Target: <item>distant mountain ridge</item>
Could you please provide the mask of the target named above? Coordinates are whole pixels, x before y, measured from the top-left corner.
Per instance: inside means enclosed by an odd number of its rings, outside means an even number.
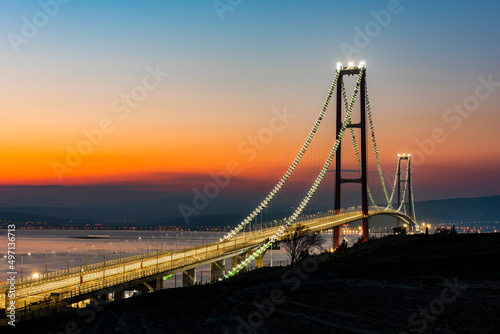
[[[0,207],[0,219],[4,220],[43,221],[58,225],[81,223],[107,223],[103,225],[160,225],[181,226],[187,224],[181,215],[178,207],[179,203],[192,204],[192,196],[185,196],[174,196],[157,199],[147,200],[106,201],[91,203],[74,207],[53,207],[35,206],[13,207]],[[500,221],[500,195],[484,197],[435,200],[415,202],[417,220],[432,223],[450,223],[464,221]],[[243,218],[254,208],[250,202],[243,205],[241,199],[214,198],[210,200],[210,204],[197,215],[190,216],[190,225],[195,226],[224,226],[231,225]],[[283,207],[278,204],[276,208]]]
[[[415,204],[416,216],[418,220],[427,220],[434,223],[438,220],[442,222],[471,221],[500,221],[500,196],[487,196],[489,197],[467,198],[463,198],[436,200],[416,202]]]

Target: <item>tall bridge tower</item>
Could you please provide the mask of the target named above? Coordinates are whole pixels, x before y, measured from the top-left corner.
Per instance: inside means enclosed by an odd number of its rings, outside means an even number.
[[[361,185],[362,219],[362,235],[363,241],[368,241],[369,237],[368,214],[367,174],[367,152],[366,129],[366,101],[365,97],[366,77],[366,70],[363,63],[358,67],[350,63],[346,68],[339,64],[337,66],[337,71],[339,71],[339,76],[337,84],[336,109],[336,138],[338,138],[343,125],[342,120],[342,90],[344,76],[358,75],[362,73],[360,87],[356,86],[355,90],[360,90],[360,122],[347,124],[346,128],[355,128],[360,129],[360,146],[361,174],[361,178],[346,178],[342,177],[342,169],[341,144],[338,148],[335,158],[335,169],[336,173],[335,186],[335,207],[334,205],[335,214],[341,214],[341,185],[347,183],[358,183]],[[333,242],[334,248],[340,244],[340,226],[334,228]]]
[[[409,216],[412,220],[414,218],[413,211],[412,185],[411,176],[411,154],[398,154],[397,179],[398,198],[397,202],[398,208],[400,208],[406,204],[406,192],[408,192],[408,198]],[[406,179],[401,179],[401,161],[406,159],[407,165],[407,174]],[[405,183],[403,194],[401,194],[401,183]],[[410,223],[408,232],[412,233],[412,227]],[[398,221],[398,227],[399,225],[399,219]]]

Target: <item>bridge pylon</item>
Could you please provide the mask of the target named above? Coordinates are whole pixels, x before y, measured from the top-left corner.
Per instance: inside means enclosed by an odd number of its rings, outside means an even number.
[[[354,88],[360,90],[360,122],[347,124],[346,128],[356,128],[360,129],[360,148],[361,178],[346,178],[342,177],[342,168],[341,145],[338,148],[335,157],[335,169],[336,173],[335,186],[335,207],[334,205],[335,214],[341,214],[341,186],[345,183],[357,183],[361,184],[361,192],[362,212],[363,216],[362,221],[362,239],[366,242],[369,238],[368,211],[368,197],[367,174],[367,151],[366,128],[366,99],[365,95],[366,85],[366,69],[352,66],[338,68],[339,76],[337,83],[336,108],[336,138],[338,138],[342,128],[342,95],[343,79],[344,75],[354,75],[362,73],[362,77],[360,83],[360,87]],[[336,248],[340,243],[340,226],[334,227],[333,240],[333,244]]]
[[[409,217],[414,220],[413,207],[413,202],[412,193],[411,188],[412,190],[411,171],[411,154],[398,154],[397,178],[398,200],[397,202],[398,208],[406,204],[406,191],[408,194],[408,199]],[[407,160],[407,174],[406,179],[401,179],[401,160]],[[401,183],[405,183],[405,191],[403,192],[403,196],[401,196]],[[410,223],[408,226],[408,232],[411,233],[412,231],[412,226]],[[398,220],[398,228],[399,226],[399,218]]]

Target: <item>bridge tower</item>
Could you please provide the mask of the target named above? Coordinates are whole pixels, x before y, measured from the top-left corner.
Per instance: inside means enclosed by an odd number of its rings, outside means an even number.
[[[365,98],[366,76],[366,69],[363,68],[362,76],[360,86],[355,88],[360,90],[360,122],[355,124],[348,124],[347,128],[360,128],[360,146],[361,174],[361,178],[346,178],[342,177],[342,169],[341,146],[340,144],[335,155],[336,159],[335,164],[336,177],[335,182],[335,207],[334,205],[335,214],[341,214],[341,186],[345,183],[361,183],[361,191],[362,213],[364,217],[362,219],[362,237],[365,242],[369,240],[368,211],[367,178],[367,152],[366,129],[366,102]],[[336,110],[336,139],[338,137],[342,127],[342,93],[343,79],[344,75],[355,75],[359,74],[362,68],[350,65],[346,67],[339,66],[336,70],[340,72],[337,83]],[[334,227],[333,244],[336,248],[340,243],[340,226]]]
[[[405,200],[406,200],[406,194],[402,194],[405,198],[401,198],[401,183],[405,183],[406,192],[408,192],[408,197],[409,217],[413,220],[412,194],[411,169],[411,154],[398,154],[397,180],[398,194],[398,202],[397,200],[398,209],[401,205],[402,201],[406,204]],[[407,160],[407,178],[402,180],[401,177],[401,160]],[[412,227],[410,223],[409,225],[408,232],[412,233]],[[399,226],[399,218],[398,220],[398,228]]]

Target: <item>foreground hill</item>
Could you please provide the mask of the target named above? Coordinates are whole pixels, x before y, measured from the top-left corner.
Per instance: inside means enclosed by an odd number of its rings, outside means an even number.
[[[498,307],[500,300],[500,270],[497,262],[500,257],[500,234],[471,234],[463,235],[388,237],[374,241],[343,253],[318,256],[293,268],[262,268],[217,284],[165,290],[109,304],[102,309],[88,309],[24,322],[16,325],[16,332],[25,333],[268,333],[415,333],[424,331],[428,333],[497,333],[500,326]]]

